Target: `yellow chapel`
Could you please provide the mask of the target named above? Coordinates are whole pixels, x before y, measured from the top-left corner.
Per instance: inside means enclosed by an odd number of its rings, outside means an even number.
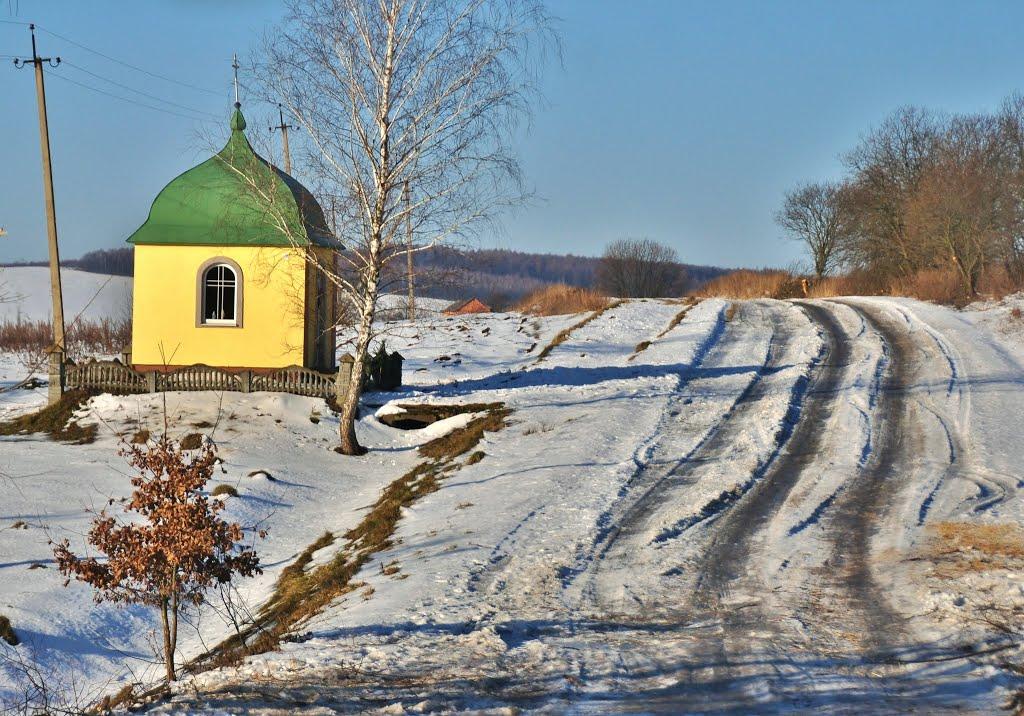
[[[340,246],[329,230],[322,210],[306,187],[256,154],[245,135],[245,120],[237,101],[230,122],[231,135],[222,151],[174,179],[156,196],[146,222],[127,239],[134,247],[133,329],[130,362],[139,371],[166,370],[199,363],[231,371],[276,369],[296,365],[323,371],[335,370],[335,288],[318,266],[332,267]]]

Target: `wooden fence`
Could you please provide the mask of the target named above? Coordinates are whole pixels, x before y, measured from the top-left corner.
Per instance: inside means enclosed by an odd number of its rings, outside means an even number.
[[[69,360],[51,360],[50,370],[51,402],[65,390],[86,389],[118,394],[149,393],[168,391],[214,391],[251,392],[257,391],[282,392],[311,397],[340,398],[348,384],[352,371],[352,356],[346,355],[341,358],[338,373],[326,373],[295,365],[267,371],[230,371],[202,364],[192,365],[165,371],[141,372],[117,360],[102,361],[90,360],[79,365]],[[382,351],[371,357],[365,378],[367,387],[382,390],[391,390],[401,385],[403,356]],[[60,385],[59,392],[51,389]]]

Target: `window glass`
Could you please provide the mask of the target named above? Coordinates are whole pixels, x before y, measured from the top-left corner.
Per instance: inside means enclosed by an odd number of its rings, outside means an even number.
[[[236,314],[236,277],[234,272],[229,266],[222,264],[212,266],[206,270],[203,283],[203,312],[204,322],[220,323],[219,322],[231,323],[235,322]]]

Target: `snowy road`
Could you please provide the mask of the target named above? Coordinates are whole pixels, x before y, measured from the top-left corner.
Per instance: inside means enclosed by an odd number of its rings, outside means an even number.
[[[852,298],[803,302],[626,302],[575,329],[540,362],[537,349],[581,317],[533,318],[499,315],[394,324],[389,343],[404,354],[412,389],[380,401],[504,402],[513,410],[511,424],[483,441],[484,459],[468,463],[404,512],[392,545],[357,574],[361,587],[309,621],[279,650],[190,678],[157,712],[323,713],[384,709],[390,712],[521,708],[543,712],[800,713],[992,713],[1020,686],[999,664],[1024,661],[1011,641],[977,618],[990,605],[1020,606],[1023,561],[1007,550],[986,553],[978,535],[990,529],[1021,537],[1024,442],[1018,439],[1024,372],[1017,358],[1024,334],[1006,308],[959,312],[906,299]],[[288,477],[232,508],[271,525],[265,577],[248,592],[258,601],[293,555],[323,531],[353,525],[377,492],[413,464],[419,432],[388,428],[368,412],[359,429],[376,450],[363,462],[345,461],[329,452],[330,419],[310,426],[307,403],[282,406],[265,398],[224,398],[224,453],[230,475],[259,467]],[[5,469],[30,473],[32,441],[3,442]],[[14,624],[29,618],[31,593],[0,590],[0,600],[15,605]],[[146,407],[100,401],[92,410],[102,421]],[[117,678],[117,663],[89,658],[94,677]],[[100,442],[83,464],[107,461]],[[314,554],[314,564],[331,559],[331,546]],[[192,420],[207,414],[183,398]],[[39,507],[13,505],[11,518]]]
[[[589,504],[569,505],[558,479],[510,502],[477,486],[468,499],[491,502],[486,522],[454,521],[488,546],[486,560],[428,562],[442,593],[415,603],[411,621],[372,609],[373,620],[353,613],[357,605],[344,605],[295,644],[239,673],[267,675],[258,685],[224,674],[207,678],[198,707],[267,711],[381,708],[431,710],[515,707],[554,712],[833,713],[989,713],[1005,698],[1011,679],[992,665],[1007,655],[1005,642],[949,613],[958,585],[938,585],[920,570],[933,521],[1019,519],[1016,445],[972,435],[970,403],[983,404],[990,415],[1021,397],[1022,371],[1011,352],[978,326],[945,309],[877,298],[820,302],[702,303],[674,330],[631,361],[637,312],[652,305],[629,304],[590,324],[550,357],[558,366],[467,380],[429,391],[433,396],[490,394],[508,401],[523,416],[539,410],[550,425],[581,405],[628,396],[635,410],[607,410],[598,432],[630,435],[632,469],[595,481],[602,457],[614,464],[616,449],[594,452],[594,425],[550,439],[529,470],[586,466],[578,489],[597,490]],[[517,473],[526,456],[503,453],[498,446],[524,437],[502,432],[488,449],[501,464],[490,480]],[[596,352],[605,367],[588,386],[578,378]],[[346,658],[314,655],[344,637]],[[408,532],[409,544],[394,555],[405,563],[421,532]],[[654,402],[659,408],[644,427],[631,421]],[[1000,374],[1000,390],[992,390],[991,371]],[[601,491],[595,482],[610,480],[616,489]],[[644,390],[652,374],[659,390]],[[632,375],[617,369],[639,362]],[[570,383],[576,400],[564,401]]]

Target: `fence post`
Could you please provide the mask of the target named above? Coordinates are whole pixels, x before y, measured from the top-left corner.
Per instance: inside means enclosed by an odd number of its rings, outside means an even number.
[[[396,351],[387,356],[386,361],[386,381],[388,390],[394,390],[402,385],[402,372],[404,357]]]
[[[339,364],[335,387],[335,400],[339,405],[344,398],[348,385],[352,378],[354,358],[351,354],[345,353],[339,360]]]
[[[252,384],[253,370],[244,370],[240,372],[240,388],[241,392],[246,393],[252,392]]]
[[[150,393],[157,393],[157,371],[152,370],[145,373],[145,375],[147,390]]]
[[[65,367],[64,360],[65,356],[64,352],[55,347],[49,352],[48,359],[48,404],[52,405],[60,401],[64,391],[65,383]]]

